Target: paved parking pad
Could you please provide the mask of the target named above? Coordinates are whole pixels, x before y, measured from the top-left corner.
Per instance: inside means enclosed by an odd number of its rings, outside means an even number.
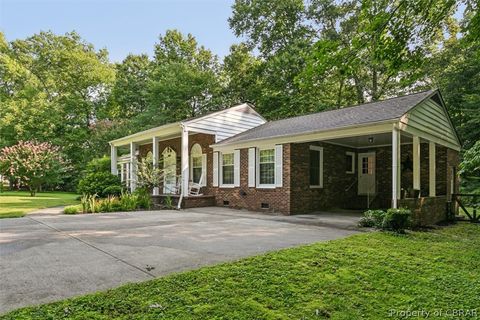
[[[313,223],[298,218],[272,217],[220,208],[204,208],[179,211],[154,211],[66,216],[57,214],[30,215],[23,218],[0,220],[0,313],[23,306],[43,303],[115,287],[125,283],[142,281],[170,273],[237,259],[278,249],[348,236],[356,232],[353,228],[338,227]]]

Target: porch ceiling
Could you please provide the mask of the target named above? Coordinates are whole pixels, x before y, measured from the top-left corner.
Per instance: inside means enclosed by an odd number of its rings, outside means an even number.
[[[382,133],[367,135],[348,137],[333,139],[325,140],[325,142],[328,142],[354,148],[365,148],[372,147],[387,146],[392,144],[392,135],[389,131],[388,133]],[[401,139],[401,144],[408,143],[412,143],[412,137],[409,135],[402,134]]]

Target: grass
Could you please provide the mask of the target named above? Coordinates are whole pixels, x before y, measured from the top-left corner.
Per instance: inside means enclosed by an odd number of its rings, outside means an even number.
[[[433,312],[440,310],[446,312],[455,309],[469,310],[479,308],[480,284],[479,262],[480,256],[480,225],[461,223],[456,225],[424,232],[413,232],[403,235],[380,232],[359,234],[344,239],[283,250],[237,261],[177,274],[141,283],[125,285],[119,288],[39,306],[20,309],[5,315],[0,319],[320,319],[324,318],[341,319],[390,319],[391,311],[422,310]],[[401,314],[393,314],[392,318],[399,318]]]
[[[0,192],[0,218],[5,218],[20,217],[29,212],[44,208],[67,205],[76,204],[80,202],[75,199],[79,196],[73,193],[61,192],[47,192],[37,193],[35,197],[31,197],[29,192],[17,191]]]

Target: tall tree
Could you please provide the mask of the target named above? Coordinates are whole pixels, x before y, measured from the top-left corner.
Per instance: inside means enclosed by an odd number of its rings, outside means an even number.
[[[224,57],[222,69],[222,81],[225,81],[226,85],[224,94],[228,102],[231,104],[241,103],[247,101],[253,102],[255,105],[261,98],[261,85],[260,71],[261,61],[252,55],[247,45],[243,44],[234,45],[230,46],[230,54]]]
[[[0,39],[1,47],[0,65],[1,97],[2,95],[0,122],[2,129],[2,145],[11,145],[20,140],[36,139],[40,141],[49,141],[62,147],[74,164],[80,165],[90,158],[88,143],[90,129],[106,105],[107,96],[115,75],[115,71],[108,62],[108,53],[104,50],[96,51],[92,45],[84,41],[74,32],[63,35],[56,35],[50,32],[42,32],[24,40],[17,40],[7,43],[2,35]]]
[[[361,103],[407,92],[426,78],[422,67],[432,53],[433,48],[442,39],[442,35],[449,17],[454,13],[455,1],[449,0],[432,1],[402,0],[390,1],[386,0],[364,1],[351,0],[347,1],[320,0],[311,2],[308,16],[318,28],[320,37],[307,57],[309,62],[303,74],[299,77],[305,86],[312,88],[326,82],[337,82],[337,105],[354,102]],[[353,91],[355,100],[351,102],[344,98],[344,91],[348,99]]]
[[[150,124],[157,125],[162,122],[179,120],[188,117],[196,116],[217,108],[221,102],[220,95],[221,86],[218,78],[219,66],[217,57],[208,50],[198,44],[191,34],[185,36],[176,30],[168,30],[164,36],[160,36],[159,41],[155,46],[154,68],[149,86],[149,109],[140,117],[151,119]]]
[[[262,62],[257,70],[261,79],[260,93],[255,102],[260,112],[270,119],[275,119],[302,113],[309,111],[308,105],[301,94],[298,86],[295,82],[295,78],[305,67],[304,55],[310,48],[314,34],[311,29],[306,23],[306,6],[302,0],[287,0],[277,1],[273,0],[259,1],[237,0],[232,7],[233,11],[229,21],[230,26],[236,35],[245,37],[247,44],[251,50],[258,51]]]
[[[153,63],[146,54],[138,55],[129,54],[121,63],[116,64],[116,80],[110,96],[108,116],[114,119],[128,119],[141,113],[146,111],[148,106],[148,85],[150,81],[153,68]]]
[[[251,48],[258,51],[263,60],[261,68],[263,81],[262,96],[266,100],[260,102],[259,108],[272,118],[285,116],[355,103],[359,103],[401,93],[419,85],[425,78],[422,65],[445,29],[445,22],[455,9],[455,0],[430,1],[406,0],[365,0],[314,0],[306,2],[301,0],[263,1],[237,0],[234,5],[230,25],[236,35],[244,37]]]

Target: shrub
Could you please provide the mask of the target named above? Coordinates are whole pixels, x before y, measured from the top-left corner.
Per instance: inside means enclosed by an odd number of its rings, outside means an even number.
[[[120,211],[121,209],[120,201],[118,197],[112,196],[106,197],[108,198],[98,200],[99,205],[98,203],[99,211],[102,212],[111,212]]]
[[[138,188],[140,189],[135,190],[134,194],[137,195],[137,207],[143,209],[151,209],[153,205],[153,202],[150,193],[147,188]]]
[[[364,215],[360,220],[359,225],[363,227],[371,227],[382,228],[384,218],[386,213],[382,210],[369,210],[365,212],[364,211]]]
[[[103,191],[103,193],[106,197],[111,196],[120,196],[123,190],[124,189],[120,186],[113,185],[106,187]]]
[[[111,162],[110,157],[105,156],[101,158],[96,158],[89,161],[85,167],[85,171],[84,172],[85,174],[102,172],[106,172],[110,173],[111,171]]]
[[[172,209],[174,208],[173,204],[173,200],[171,196],[169,195],[167,195],[164,199],[164,207],[168,209]]]
[[[84,194],[81,199],[82,212],[85,213],[93,213],[98,212],[99,208],[98,203],[97,196],[96,194],[90,195],[88,194]]]
[[[78,186],[78,191],[81,193],[91,195],[95,194],[102,198],[103,198],[109,195],[108,192],[106,195],[105,191],[110,192],[112,188],[109,187],[118,187],[113,189],[116,191],[122,188],[121,182],[119,177],[113,175],[109,172],[97,172],[95,173],[90,173],[80,180]]]
[[[130,211],[135,210],[138,206],[138,195],[136,194],[129,194],[131,193],[122,192],[120,199],[120,209],[123,211]]]
[[[397,232],[403,233],[405,229],[409,228],[411,225],[411,210],[403,208],[395,209],[392,208],[387,211],[383,220],[382,228],[387,230],[391,230]]]
[[[78,205],[70,205],[72,206],[68,206],[64,208],[64,214],[77,214],[79,213],[79,209]]]

